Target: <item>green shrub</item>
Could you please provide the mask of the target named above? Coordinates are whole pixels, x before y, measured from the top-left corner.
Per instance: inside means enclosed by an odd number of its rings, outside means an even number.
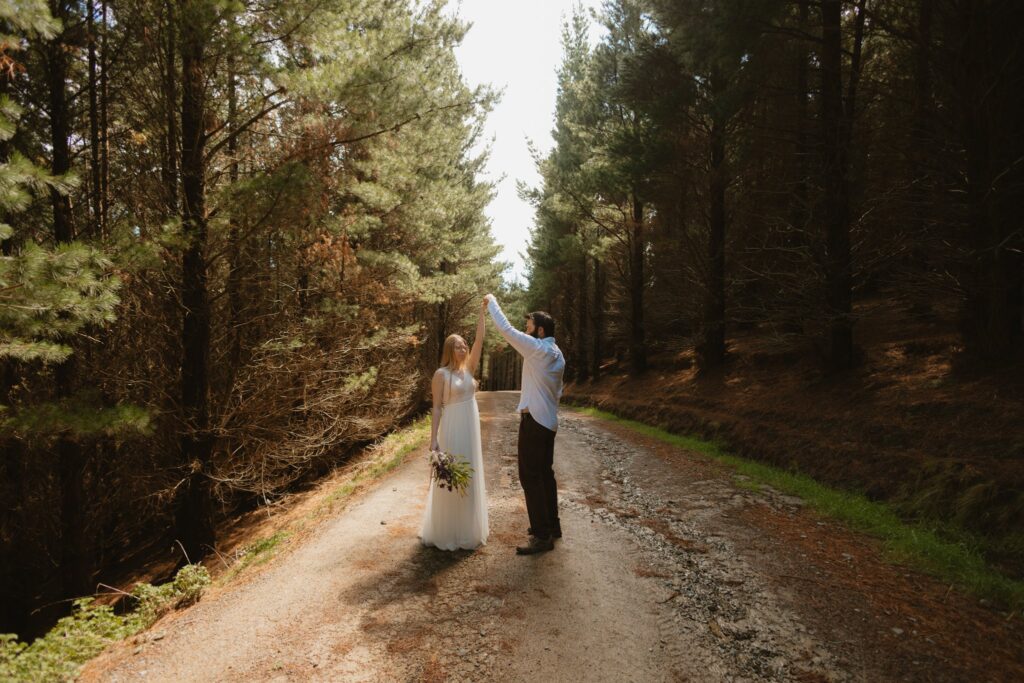
[[[99,653],[110,643],[130,636],[148,627],[167,611],[196,603],[211,580],[206,568],[200,565],[187,565],[178,572],[173,581],[159,586],[143,583],[138,584],[131,593],[137,604],[131,612],[118,616],[110,606],[92,604],[95,600],[89,596],[75,600],[72,613],[62,619],[45,635],[28,644],[20,642],[14,634],[0,634],[0,681],[67,681],[75,678],[81,665]]]

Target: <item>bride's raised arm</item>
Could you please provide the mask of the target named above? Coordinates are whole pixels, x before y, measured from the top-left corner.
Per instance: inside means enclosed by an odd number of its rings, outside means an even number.
[[[467,366],[473,376],[476,376],[482,353],[483,343],[486,332],[485,325],[485,304],[480,308],[474,340],[467,362]]]

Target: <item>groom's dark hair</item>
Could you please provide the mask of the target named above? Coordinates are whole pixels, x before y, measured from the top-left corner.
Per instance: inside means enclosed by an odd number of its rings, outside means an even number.
[[[535,311],[527,315],[527,318],[532,319],[536,328],[543,328],[546,337],[555,337],[555,320],[547,313],[543,311]]]

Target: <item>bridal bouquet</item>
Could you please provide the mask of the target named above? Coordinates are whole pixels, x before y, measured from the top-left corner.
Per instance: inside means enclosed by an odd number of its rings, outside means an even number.
[[[469,484],[472,468],[453,455],[443,451],[431,451],[429,457],[432,481],[436,481],[439,487],[464,494]]]

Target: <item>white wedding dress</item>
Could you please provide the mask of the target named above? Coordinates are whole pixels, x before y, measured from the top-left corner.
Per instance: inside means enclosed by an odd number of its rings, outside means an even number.
[[[442,413],[438,431],[438,444],[443,451],[459,457],[472,468],[469,484],[464,494],[442,488],[430,481],[422,527],[419,535],[423,545],[436,547],[443,550],[472,549],[486,543],[489,531],[480,429],[480,417],[475,395],[475,380],[465,371],[453,372],[444,367],[445,379]]]

